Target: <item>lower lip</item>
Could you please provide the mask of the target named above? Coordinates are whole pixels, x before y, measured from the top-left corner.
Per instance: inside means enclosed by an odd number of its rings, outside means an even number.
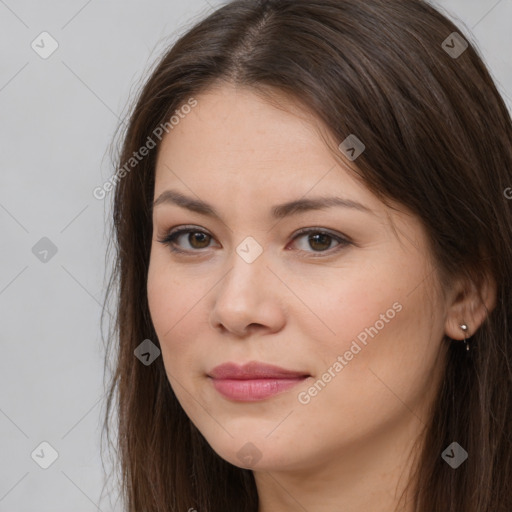
[[[285,391],[293,387],[307,379],[306,377],[285,379],[281,378],[277,379],[275,378],[247,380],[223,379],[211,379],[214,387],[222,395],[230,399],[238,401],[259,401]]]

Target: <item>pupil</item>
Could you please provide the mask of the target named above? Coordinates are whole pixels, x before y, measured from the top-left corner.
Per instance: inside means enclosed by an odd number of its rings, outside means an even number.
[[[207,246],[208,244],[208,237],[209,236],[204,233],[197,232],[195,233],[190,233],[189,236],[189,243],[191,243],[191,246],[198,248],[203,248]],[[198,247],[193,243],[190,241],[195,239],[193,238],[196,237],[196,241],[198,236],[199,238],[199,247]],[[206,244],[202,245],[201,246],[201,242],[205,242],[206,240]],[[202,241],[201,239],[202,236]]]
[[[316,248],[314,246],[317,242],[319,238],[320,240],[320,245],[322,245],[322,241],[326,242],[326,247],[323,247],[323,249],[328,249],[330,244],[330,236],[326,234],[323,234],[319,233],[321,234],[316,234],[311,236],[310,239],[310,243],[312,243],[312,248]],[[316,247],[318,249],[322,249],[322,247]]]

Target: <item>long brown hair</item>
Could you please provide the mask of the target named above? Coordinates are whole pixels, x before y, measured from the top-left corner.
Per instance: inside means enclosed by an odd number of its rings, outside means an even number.
[[[160,346],[149,314],[146,285],[152,234],[151,207],[154,193],[155,165],[160,140],[154,130],[163,125],[167,134],[173,127],[169,120],[185,104],[216,83],[231,82],[261,93],[279,91],[314,112],[338,142],[355,133],[367,148],[351,168],[377,197],[398,201],[420,218],[425,226],[443,285],[448,288],[453,277],[463,275],[479,288],[488,274],[497,282],[496,306],[472,338],[470,355],[451,342],[444,375],[425,434],[417,466],[414,509],[419,512],[511,512],[512,503],[512,200],[507,199],[512,183],[512,125],[510,115],[474,45],[469,41],[466,50],[452,34],[460,29],[431,6],[421,0],[237,0],[223,6],[190,29],[159,60],[138,95],[116,161],[116,173],[113,210],[112,243],[116,254],[105,302],[116,292],[115,321],[110,325],[105,368],[111,370],[104,427],[111,445],[117,449],[122,495],[128,512],[198,511],[203,512],[257,512],[258,498],[252,471],[235,467],[217,455],[184,413],[169,384],[161,356],[147,367],[134,356],[134,351],[145,338]],[[455,471],[440,457],[443,450],[455,440],[470,454],[465,463]],[[157,146],[135,162],[129,159],[144,146],[148,147],[148,136]],[[117,440],[112,443],[109,422],[116,412]],[[450,48],[462,50],[457,56]]]

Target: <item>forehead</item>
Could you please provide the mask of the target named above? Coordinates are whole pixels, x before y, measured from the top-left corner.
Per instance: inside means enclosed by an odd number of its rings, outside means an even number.
[[[163,139],[157,158],[155,194],[166,186],[184,181],[188,185],[208,191],[222,192],[238,184],[239,190],[245,187],[247,193],[256,188],[287,190],[292,194],[303,196],[312,188],[322,193],[341,186],[344,191],[375,201],[374,197],[343,163],[326,145],[326,141],[332,138],[323,124],[305,109],[282,95],[275,97],[272,103],[247,88],[237,88],[225,85],[196,96],[197,104],[188,114],[184,115]]]
[[[204,93],[197,97],[197,106],[182,118],[162,140],[161,153],[179,150],[188,151],[194,148],[194,158],[208,160],[213,155],[218,158],[223,158],[235,161],[239,158],[250,156],[253,161],[266,158],[281,159],[292,159],[299,153],[310,152],[313,146],[317,146],[317,151],[325,151],[314,128],[315,118],[289,103],[289,111],[283,103],[282,108],[271,104],[249,89],[224,86]]]

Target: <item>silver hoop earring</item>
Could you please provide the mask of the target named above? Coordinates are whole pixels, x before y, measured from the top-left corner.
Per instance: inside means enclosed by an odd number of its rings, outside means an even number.
[[[460,324],[460,328],[464,331],[464,337],[465,335],[464,342],[464,343],[466,347],[466,351],[469,351],[470,349],[469,345],[467,341],[466,335],[468,331],[468,326],[465,324]]]

